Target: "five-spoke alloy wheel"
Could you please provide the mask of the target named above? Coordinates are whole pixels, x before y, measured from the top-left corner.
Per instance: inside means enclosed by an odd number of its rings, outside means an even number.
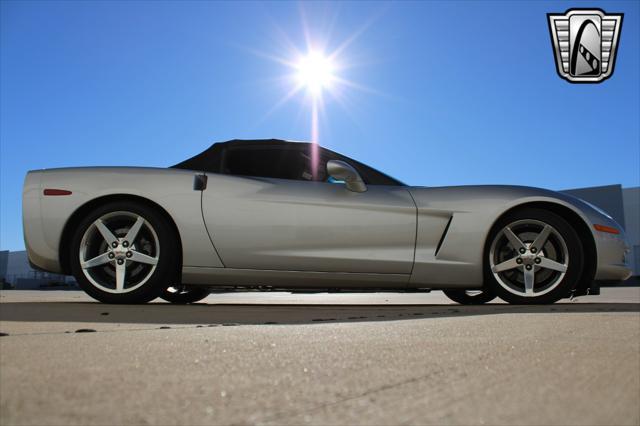
[[[175,236],[166,219],[151,208],[143,204],[115,202],[104,205],[96,209],[84,219],[76,231],[71,256],[73,272],[81,287],[94,298],[107,303],[143,303],[158,297],[166,287],[165,280],[174,278],[176,274]]]
[[[549,211],[531,208],[519,211],[501,219],[494,228],[489,240],[485,278],[494,292],[504,300],[513,303],[529,304],[534,303],[551,303],[568,296],[578,281],[583,262],[583,251],[578,235],[572,227],[561,217]]]

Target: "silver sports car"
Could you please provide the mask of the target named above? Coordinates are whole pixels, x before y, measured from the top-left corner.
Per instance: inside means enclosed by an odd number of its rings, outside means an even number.
[[[512,186],[412,187],[361,163],[314,144],[273,140],[232,141],[216,144],[199,154],[170,168],[117,167],[66,168],[31,171],[26,176],[23,197],[24,236],[31,265],[50,272],[74,275],[82,289],[97,300],[110,303],[143,303],[158,297],[180,304],[202,300],[214,288],[241,289],[329,289],[409,291],[439,289],[459,303],[483,303],[498,296],[509,303],[552,303],[570,295],[598,294],[598,280],[620,281],[631,275],[625,258],[628,249],[622,228],[608,214],[580,199],[544,189]]]

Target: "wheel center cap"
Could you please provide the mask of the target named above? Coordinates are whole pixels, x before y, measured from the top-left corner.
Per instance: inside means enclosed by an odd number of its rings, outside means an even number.
[[[520,254],[519,257],[522,261],[522,264],[527,265],[536,265],[536,258],[544,257],[544,253],[542,250],[533,252],[531,250],[532,243],[528,242],[525,245],[525,249],[524,253]]]
[[[115,249],[117,250],[113,250],[113,254],[114,253],[116,259],[122,259],[126,257],[126,251]]]
[[[122,240],[121,242],[120,240],[118,246],[112,249],[112,253],[114,254],[116,259],[122,259],[126,258],[126,254],[129,250],[129,248],[125,248],[122,244]]]

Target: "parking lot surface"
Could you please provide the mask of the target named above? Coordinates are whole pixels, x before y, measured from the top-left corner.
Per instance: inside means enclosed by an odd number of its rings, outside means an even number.
[[[451,304],[440,292],[395,294],[389,293],[348,294],[228,293],[211,295],[202,303],[183,307],[160,303],[137,306],[103,305],[76,291],[0,291],[0,424],[354,424],[640,424],[640,287],[602,289],[604,294],[546,306],[512,306],[501,303],[473,307]]]

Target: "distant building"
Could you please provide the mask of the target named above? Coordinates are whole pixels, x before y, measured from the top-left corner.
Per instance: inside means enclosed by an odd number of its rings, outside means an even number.
[[[631,259],[635,276],[640,276],[640,187],[636,187],[632,188],[623,188],[623,194],[625,218],[625,229],[628,235],[629,241],[632,248]]]
[[[6,276],[8,264],[8,259],[9,251],[5,250],[4,251],[0,251],[0,288],[3,288],[6,281]]]
[[[7,253],[6,272],[4,276],[5,282],[9,283],[13,288],[22,290],[27,289],[44,289],[67,288],[77,288],[75,280],[71,277],[63,275],[34,270],[29,264],[26,251],[19,251],[11,252],[5,251],[0,253],[0,268],[2,261],[2,253]]]

